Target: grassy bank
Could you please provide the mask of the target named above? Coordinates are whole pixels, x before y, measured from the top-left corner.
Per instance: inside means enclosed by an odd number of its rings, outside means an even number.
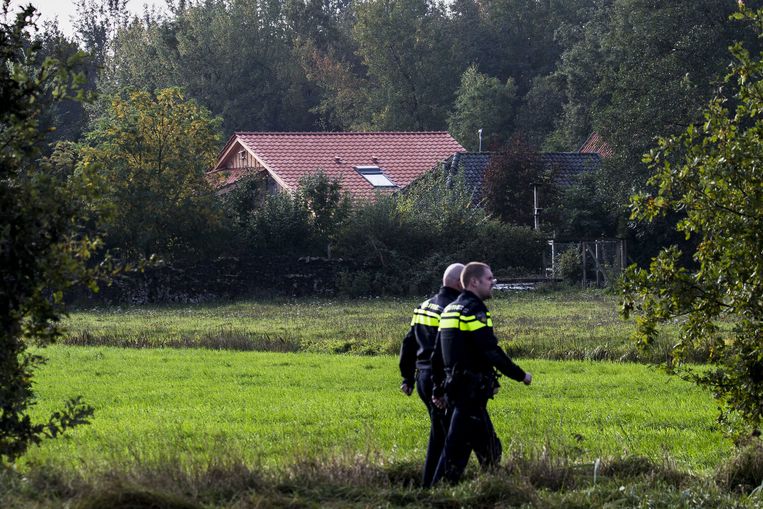
[[[381,463],[365,456],[299,461],[277,470],[264,470],[231,459],[185,468],[169,459],[161,463],[137,463],[128,467],[118,466],[108,473],[84,476],[80,473],[42,467],[29,474],[0,470],[0,505],[6,509],[21,508],[136,509],[149,508],[176,509],[231,508],[413,507],[461,508],[465,507],[580,508],[741,508],[760,508],[763,504],[763,496],[758,492],[749,493],[750,487],[740,490],[722,475],[698,476],[677,469],[668,463],[656,463],[636,456],[606,459],[594,465],[572,464],[561,458],[512,455],[496,470],[478,475],[474,470],[467,471],[464,481],[456,487],[439,486],[427,491],[417,487],[418,465],[410,463]]]
[[[382,299],[344,301],[304,300],[250,301],[184,306],[172,306],[81,310],[72,314],[66,322],[69,332],[62,342],[73,345],[136,347],[202,347],[216,349],[268,351],[297,351],[330,353],[395,354],[410,323],[410,315],[419,299],[400,300]],[[512,356],[537,359],[620,360],[655,362],[664,360],[668,346],[673,339],[667,333],[661,344],[648,353],[640,353],[629,338],[633,325],[618,318],[615,296],[597,293],[527,293],[501,295],[490,301],[497,333]],[[698,351],[694,359],[702,360],[705,354]]]

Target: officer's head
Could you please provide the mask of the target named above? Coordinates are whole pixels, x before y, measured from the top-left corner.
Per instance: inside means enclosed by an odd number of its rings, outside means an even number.
[[[458,291],[462,291],[463,287],[461,281],[461,275],[464,268],[464,265],[460,263],[453,263],[446,268],[443,275],[443,286],[452,288]]]
[[[470,262],[464,268],[461,275],[461,280],[464,290],[470,291],[483,300],[489,299],[492,295],[492,289],[495,282],[492,271],[487,264],[479,262]]]

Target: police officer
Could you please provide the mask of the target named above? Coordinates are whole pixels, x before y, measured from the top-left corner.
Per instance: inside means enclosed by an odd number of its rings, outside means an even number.
[[[436,350],[433,354],[433,373],[435,386],[435,400],[441,407],[440,389],[444,390],[445,400],[452,415],[449,428],[433,480],[433,485],[443,478],[452,483],[458,482],[466,467],[470,455],[473,450],[482,467],[487,468],[499,463],[501,455],[501,443],[496,435],[487,410],[487,403],[498,390],[496,369],[508,377],[529,386],[533,377],[514,363],[499,346],[493,331],[491,315],[483,301],[491,297],[494,280],[490,267],[483,263],[473,262],[466,265],[462,272],[463,293],[442,312]]]
[[[414,311],[411,326],[402,343],[399,364],[403,382],[400,388],[404,394],[410,396],[415,386],[420,397],[426,406],[430,416],[431,426],[422,482],[424,486],[430,486],[441,452],[448,426],[446,411],[435,406],[432,399],[431,359],[440,320],[440,315],[445,307],[458,297],[462,289],[460,277],[464,266],[458,262],[447,267],[444,273],[442,286],[437,294],[420,304]]]

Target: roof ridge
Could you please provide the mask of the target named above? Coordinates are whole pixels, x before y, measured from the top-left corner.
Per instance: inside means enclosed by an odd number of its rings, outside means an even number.
[[[233,135],[333,135],[338,136],[351,135],[409,135],[432,134],[445,134],[450,135],[449,131],[343,131],[339,132],[331,131],[235,131]]]
[[[568,155],[589,156],[598,156],[598,154],[594,152],[588,152],[568,151],[550,151],[546,152],[540,152],[541,156],[543,154],[564,154]]]

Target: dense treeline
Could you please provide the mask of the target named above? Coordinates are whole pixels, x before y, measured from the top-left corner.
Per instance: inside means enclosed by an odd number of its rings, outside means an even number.
[[[228,257],[326,255],[328,250],[374,272],[371,292],[389,286],[390,267],[439,264],[416,245],[425,241],[443,246],[431,252],[445,259],[468,254],[450,242],[457,234],[425,221],[445,221],[446,214],[400,216],[405,199],[352,207],[339,206],[337,216],[312,224],[317,216],[303,196],[250,199],[265,206],[250,210],[212,198],[203,176],[223,138],[238,130],[449,130],[468,150],[478,149],[477,129],[483,129],[483,149],[511,151],[520,139],[527,150],[575,151],[591,132],[598,132],[614,151],[600,170],[567,189],[558,190],[546,217],[545,232],[580,237],[618,236],[631,238],[631,257],[645,261],[662,246],[676,241],[673,216],[645,225],[628,220],[628,196],[647,187],[648,172],[640,159],[657,137],[676,134],[701,118],[702,106],[719,91],[731,57],[727,47],[740,40],[755,53],[761,44],[747,21],[730,19],[738,4],[731,0],[659,1],[649,0],[455,0],[447,3],[428,0],[215,0],[170,2],[168,14],[147,10],[142,17],[129,17],[124,1],[79,0],[75,39],[66,37],[52,24],[35,35],[45,54],[65,59],[84,49],[85,88],[97,97],[93,103],[61,102],[45,113],[44,122],[57,128],[48,138],[76,142],[66,147],[75,167],[83,159],[99,167],[107,189],[103,194],[101,226],[107,246],[131,259],[156,255],[166,262],[178,263]],[[507,206],[476,211],[451,207],[457,220],[487,213],[475,222],[482,228],[518,229],[528,218],[515,219],[517,189],[491,189],[492,203]],[[146,138],[129,139],[141,124],[149,137],[151,118],[193,127],[145,144]],[[175,143],[173,163],[153,165],[142,155]],[[538,269],[539,260],[505,260],[502,268]],[[368,236],[355,239],[364,249],[348,247],[353,230]],[[386,234],[405,240],[398,247],[381,232],[394,225]],[[371,216],[387,223],[357,226]],[[420,231],[439,232],[441,237],[418,238]],[[501,258],[495,245],[484,258]],[[191,162],[182,160],[187,152],[196,154]],[[500,172],[515,171],[508,162]],[[368,239],[373,226],[377,240]]]

